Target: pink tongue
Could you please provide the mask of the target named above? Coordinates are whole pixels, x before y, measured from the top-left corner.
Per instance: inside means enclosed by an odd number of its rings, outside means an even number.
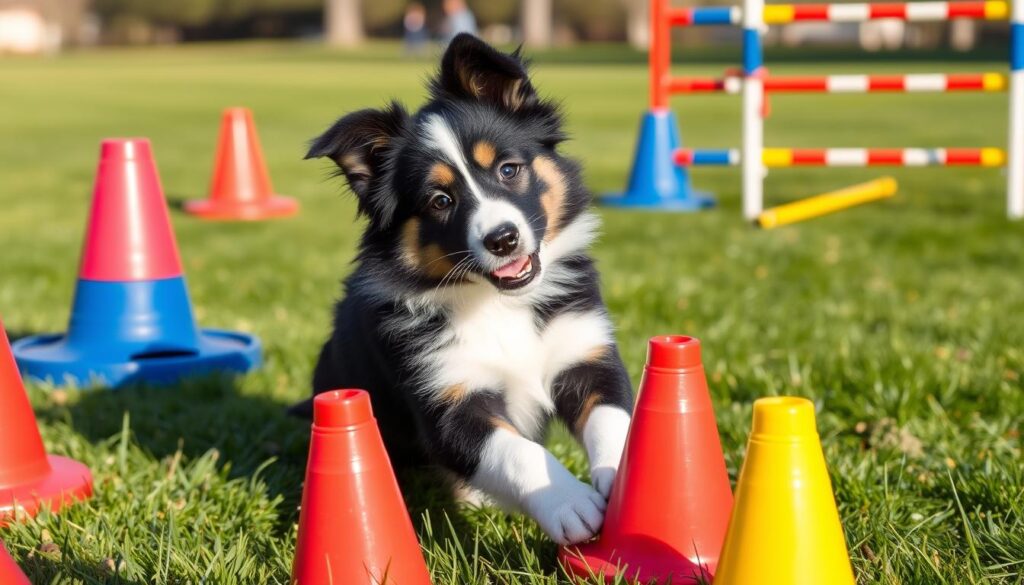
[[[530,256],[525,256],[492,272],[492,275],[498,278],[514,278],[523,270],[530,261]]]

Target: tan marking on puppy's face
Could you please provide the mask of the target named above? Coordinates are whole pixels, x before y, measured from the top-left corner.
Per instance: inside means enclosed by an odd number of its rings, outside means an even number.
[[[578,436],[582,435],[583,430],[593,410],[597,405],[601,398],[599,394],[593,393],[587,396],[581,409],[580,414],[574,423],[573,427],[576,434]]]
[[[459,383],[448,387],[441,391],[439,396],[442,401],[450,403],[455,403],[461,401],[467,395],[467,388],[465,384]]]
[[[444,277],[454,266],[449,258],[438,244],[420,245],[420,219],[413,217],[403,224],[399,255],[402,262],[411,269],[420,271],[431,277],[438,278]]]
[[[409,268],[416,269],[420,266],[421,258],[421,254],[419,240],[420,223],[418,218],[412,217],[402,226],[402,234],[400,248],[400,259]]]
[[[473,158],[481,167],[486,169],[491,167],[496,157],[496,151],[494,146],[490,143],[486,141],[478,141],[473,148]]]
[[[609,353],[610,349],[608,345],[599,345],[587,351],[584,357],[584,361],[593,363],[602,361]]]
[[[492,416],[490,420],[492,424],[495,428],[499,428],[504,429],[512,433],[516,434],[520,434],[518,430],[511,423],[506,420],[496,416]]]
[[[445,254],[441,247],[436,244],[430,244],[422,248],[421,257],[421,268],[428,275],[435,278],[442,278],[448,274],[454,267],[449,255]]]
[[[436,186],[445,187],[450,187],[455,181],[455,174],[453,169],[445,163],[437,162],[432,166],[428,175],[428,180]]]
[[[547,217],[547,223],[544,240],[549,241],[557,235],[560,225],[566,193],[566,181],[564,176],[552,159],[538,155],[534,160],[532,166],[534,171],[540,179],[544,181],[547,187],[546,191],[541,195],[541,204]]]

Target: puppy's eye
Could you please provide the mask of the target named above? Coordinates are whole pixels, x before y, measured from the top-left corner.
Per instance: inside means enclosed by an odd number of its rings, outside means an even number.
[[[514,163],[504,163],[498,168],[499,175],[502,180],[510,180],[516,177],[520,171],[521,165]]]
[[[431,208],[441,211],[449,208],[453,203],[453,199],[448,195],[443,193],[439,193],[434,195],[430,202]]]

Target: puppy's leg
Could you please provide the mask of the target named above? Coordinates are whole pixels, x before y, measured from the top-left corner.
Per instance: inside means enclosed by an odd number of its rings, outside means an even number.
[[[603,521],[605,501],[599,493],[577,479],[543,446],[520,435],[504,415],[504,401],[495,393],[477,391],[446,409],[440,427],[438,450],[448,465],[468,479],[469,484],[481,490],[500,504],[523,511],[532,517],[552,540],[563,545],[586,541],[597,534]]]
[[[605,498],[609,496],[619,465],[628,432],[632,407],[632,393],[628,375],[614,346],[608,346],[594,352],[592,359],[576,365],[561,373],[554,383],[555,404],[559,414],[587,450],[592,484]]]

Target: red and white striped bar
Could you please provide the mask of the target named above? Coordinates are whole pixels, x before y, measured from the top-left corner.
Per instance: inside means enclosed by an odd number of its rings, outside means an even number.
[[[764,77],[764,91],[779,93],[873,93],[896,92],[1004,92],[1007,88],[1007,74],[994,72],[975,74],[936,74],[790,76]],[[692,78],[680,77],[670,78],[667,83],[670,93],[717,93],[740,94],[742,86],[742,78],[730,76],[722,78]]]
[[[1009,4],[1002,0],[977,0],[972,1],[888,3],[814,4],[769,4],[764,6],[763,22],[768,25],[777,25],[805,21],[857,22],[884,19],[896,19],[914,22],[933,22],[957,19],[1003,20],[1009,19]],[[698,7],[694,8],[676,8],[668,11],[667,18],[671,26],[738,25],[742,20],[742,11],[737,7]]]
[[[912,148],[895,149],[877,148],[834,148],[812,149],[766,148],[761,151],[764,167],[780,168],[800,166],[849,167],[884,166],[918,167],[933,166],[966,166],[999,167],[1006,164],[1006,152],[999,148],[938,148],[934,149]],[[714,150],[678,149],[673,156],[674,163],[681,166],[738,165],[742,161],[739,149]]]
[[[886,3],[769,5],[765,7],[764,18],[766,24],[781,24],[793,22],[804,21],[859,22],[881,19],[897,19],[915,22],[931,22],[958,19],[973,19],[1004,20],[1008,18],[1009,9],[1006,2],[988,0],[988,1]]]

